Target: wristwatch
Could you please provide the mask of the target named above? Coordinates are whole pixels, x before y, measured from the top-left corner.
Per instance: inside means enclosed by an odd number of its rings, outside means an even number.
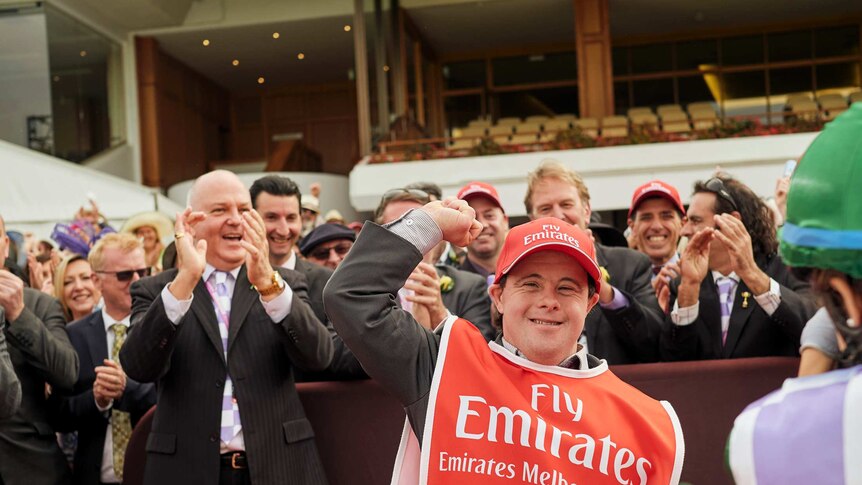
[[[279,293],[283,290],[286,283],[285,282],[278,271],[272,271],[271,282],[272,283],[269,287],[261,289],[253,285],[253,288],[258,292],[260,296],[267,296]]]

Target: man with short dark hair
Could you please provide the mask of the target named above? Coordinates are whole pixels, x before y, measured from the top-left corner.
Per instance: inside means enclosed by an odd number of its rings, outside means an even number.
[[[464,200],[475,210],[477,219],[483,226],[482,232],[468,247],[467,255],[460,269],[474,273],[486,278],[493,274],[503,243],[509,230],[509,222],[496,189],[493,185],[482,182],[476,181],[467,184],[459,190],[457,198]]]
[[[497,332],[491,324],[491,310],[486,279],[470,272],[462,271],[447,265],[437,264],[446,246],[446,241],[440,241],[418,264],[399,295],[402,305],[425,327],[434,330],[448,315],[453,314],[469,320],[480,329],[487,340],[493,339]],[[408,210],[420,207],[432,200],[431,196],[422,190],[401,188],[387,191],[375,211],[376,223],[385,224],[396,219]]]
[[[778,244],[774,222],[768,207],[752,190],[737,180],[724,176],[717,176],[704,182],[696,182],[682,234],[690,239],[680,258],[680,280],[670,285],[670,313],[662,332],[661,353],[664,360],[691,360],[769,356],[798,356],[802,329],[815,310],[808,284],[792,276],[777,253]]]
[[[627,248],[611,247],[596,244],[596,255],[607,285],[603,285],[598,306],[587,316],[581,343],[587,346],[589,352],[614,364],[627,364],[643,362],[654,362],[658,360],[658,342],[663,318],[650,282],[650,265],[648,257]],[[531,219],[553,216],[586,231],[591,213],[589,190],[581,176],[576,172],[553,160],[545,160],[528,177],[528,189],[525,198],[525,207]]]
[[[12,484],[25,483],[67,484],[71,477],[66,460],[56,441],[54,430],[50,424],[46,394],[46,383],[55,393],[71,390],[77,376],[79,361],[66,332],[63,311],[58,301],[46,294],[23,286],[23,281],[0,267],[0,331],[4,332],[9,354],[23,393],[20,408],[10,417],[0,422],[0,483]],[[6,260],[9,242],[5,229],[5,222],[0,215],[0,260]]]

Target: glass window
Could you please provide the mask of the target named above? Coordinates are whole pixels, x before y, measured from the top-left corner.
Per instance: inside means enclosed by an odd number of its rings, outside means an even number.
[[[715,101],[717,93],[713,94],[704,76],[688,76],[678,78],[678,84],[679,104],[686,106],[690,103],[705,101]],[[712,75],[717,79],[717,74]]]
[[[764,61],[762,36],[758,35],[746,36],[726,38],[721,40],[722,58],[722,64],[726,66],[753,64],[761,63]]]
[[[471,120],[478,119],[481,115],[481,95],[467,95],[465,96],[448,96],[444,98],[444,105],[447,129],[462,127],[466,127]]]
[[[653,72],[669,71],[673,69],[672,54],[672,44],[667,43],[663,44],[655,44],[636,46],[630,48],[632,74]]]
[[[762,97],[766,95],[765,82],[765,71],[752,71],[748,72],[724,73],[722,76],[723,84],[724,99],[737,99],[757,97]]]
[[[819,65],[815,67],[817,88],[819,90],[831,88],[848,88],[853,87],[857,88],[862,87],[862,75],[860,75],[860,63],[856,62]]]
[[[697,69],[702,65],[718,65],[718,42],[714,39],[707,40],[699,40],[679,43],[676,45],[677,57],[677,69],[682,70]]]
[[[482,87],[486,84],[485,60],[473,60],[475,61],[454,62],[443,66],[443,76],[445,89],[456,89]]]
[[[673,81],[672,77],[664,79],[657,79],[633,81],[633,104],[637,107],[653,107],[664,104],[671,104],[675,103]]]
[[[496,104],[499,110],[499,117],[518,117],[523,118],[533,115],[547,115],[567,113],[579,113],[577,86],[559,88],[539,89],[524,91],[503,92],[496,95]]]
[[[625,115],[628,109],[632,107],[629,94],[629,81],[619,81],[614,83],[614,103],[616,114]]]
[[[613,47],[612,52],[612,63],[613,75],[616,76],[624,75],[628,74],[628,47]]]
[[[811,31],[800,31],[771,33],[767,35],[767,40],[769,52],[769,62],[775,62],[797,60],[811,59],[812,55],[812,40]]]
[[[565,80],[577,80],[577,71],[576,56],[574,52],[560,52],[562,53],[541,54],[526,56],[499,58],[492,60],[493,72],[493,82],[495,86],[504,86],[531,83]]]
[[[853,26],[837,27],[814,30],[815,44],[815,56],[819,58],[823,57],[853,55],[858,55],[860,51],[860,38],[858,24]]]
[[[773,69],[769,71],[770,91],[770,95],[777,95],[801,92],[811,92],[813,87],[812,81],[812,68],[809,66],[802,67],[779,69]]]

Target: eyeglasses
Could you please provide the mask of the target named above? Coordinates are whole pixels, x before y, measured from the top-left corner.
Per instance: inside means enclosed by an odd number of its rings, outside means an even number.
[[[726,201],[731,205],[733,211],[739,211],[738,207],[735,201],[725,186],[723,181],[719,178],[715,177],[708,180],[704,185],[705,190],[715,194]]]
[[[112,272],[110,271],[97,271],[97,273],[107,274],[111,274],[115,275],[118,281],[123,282],[131,281],[136,273],[140,279],[151,275],[151,268],[141,268],[143,269],[138,269]]]
[[[340,244],[335,246],[327,248],[318,248],[313,251],[309,253],[308,257],[313,259],[320,260],[324,260],[328,259],[333,249],[337,255],[341,257],[345,256],[349,251],[353,245],[347,244]]]
[[[430,195],[426,192],[422,190],[418,189],[396,188],[398,189],[392,189],[384,193],[382,198],[382,202],[387,202],[392,199],[403,194],[407,194],[421,200],[424,203],[430,202]]]

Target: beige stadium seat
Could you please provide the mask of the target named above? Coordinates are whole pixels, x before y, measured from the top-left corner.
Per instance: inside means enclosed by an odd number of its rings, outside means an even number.
[[[539,138],[542,125],[538,121],[533,123],[523,123],[515,126],[515,135],[511,136],[510,144],[533,144],[539,142]]]
[[[850,93],[849,98],[850,103],[861,102],[862,102],[862,91],[855,91],[857,92]]]
[[[706,130],[714,128],[718,123],[718,116],[712,103],[708,102],[699,102],[697,103],[692,103],[688,105],[688,112],[691,119],[693,130]]]
[[[811,121],[817,120],[819,113],[819,107],[815,101],[798,99],[789,105],[791,113],[795,115],[799,119]]]
[[[653,110],[649,107],[635,107],[627,109],[627,116],[630,118],[643,115],[653,114]]]
[[[682,106],[677,104],[665,104],[667,105],[662,105],[657,108],[656,112],[659,117],[663,117],[664,113],[673,112],[684,112]]]
[[[496,143],[501,144],[508,144],[512,133],[512,125],[504,125],[502,126],[498,125],[492,127],[488,129],[488,134]]]
[[[558,114],[553,117],[553,120],[567,120],[571,121],[576,119],[578,118],[575,114],[569,113],[565,113],[561,114]]]
[[[695,102],[688,104],[687,108],[690,115],[691,111],[702,111],[709,110],[715,112],[717,107],[711,102]]]
[[[485,128],[492,126],[492,124],[491,120],[485,119],[477,119],[469,122],[468,127],[472,128],[476,127],[480,127]]]
[[[457,139],[451,141],[449,149],[455,150],[462,149],[469,149],[476,145],[486,133],[486,127],[470,127],[466,128],[453,130],[453,137]]]
[[[559,132],[571,129],[571,122],[568,120],[555,119],[544,122],[544,130],[541,137],[542,141],[550,141],[554,140]]]
[[[630,116],[632,126],[642,126],[646,128],[658,128],[658,119],[655,114],[649,113],[637,113]]]
[[[525,118],[525,122],[528,123],[543,123],[550,119],[550,117],[549,116],[541,115],[536,115],[532,116],[529,116]]]
[[[516,125],[521,123],[523,121],[518,117],[507,117],[505,118],[501,118],[496,122],[496,126],[511,126]]]
[[[691,132],[691,127],[688,116],[685,112],[681,111],[672,110],[670,111],[665,111],[661,117],[663,131],[669,133],[686,133]]]
[[[594,138],[598,136],[598,121],[594,118],[583,118],[572,121],[572,125],[579,127],[584,135]]]
[[[839,94],[827,94],[818,97],[818,101],[823,112],[823,118],[825,121],[829,121],[848,109],[847,101]]]
[[[624,116],[610,116],[602,118],[601,124],[601,135],[606,138],[619,137],[624,137],[629,135],[629,120]]]
[[[793,94],[787,95],[786,99],[785,104],[791,106],[799,102],[806,101],[812,101],[811,95],[803,93],[798,94]]]

